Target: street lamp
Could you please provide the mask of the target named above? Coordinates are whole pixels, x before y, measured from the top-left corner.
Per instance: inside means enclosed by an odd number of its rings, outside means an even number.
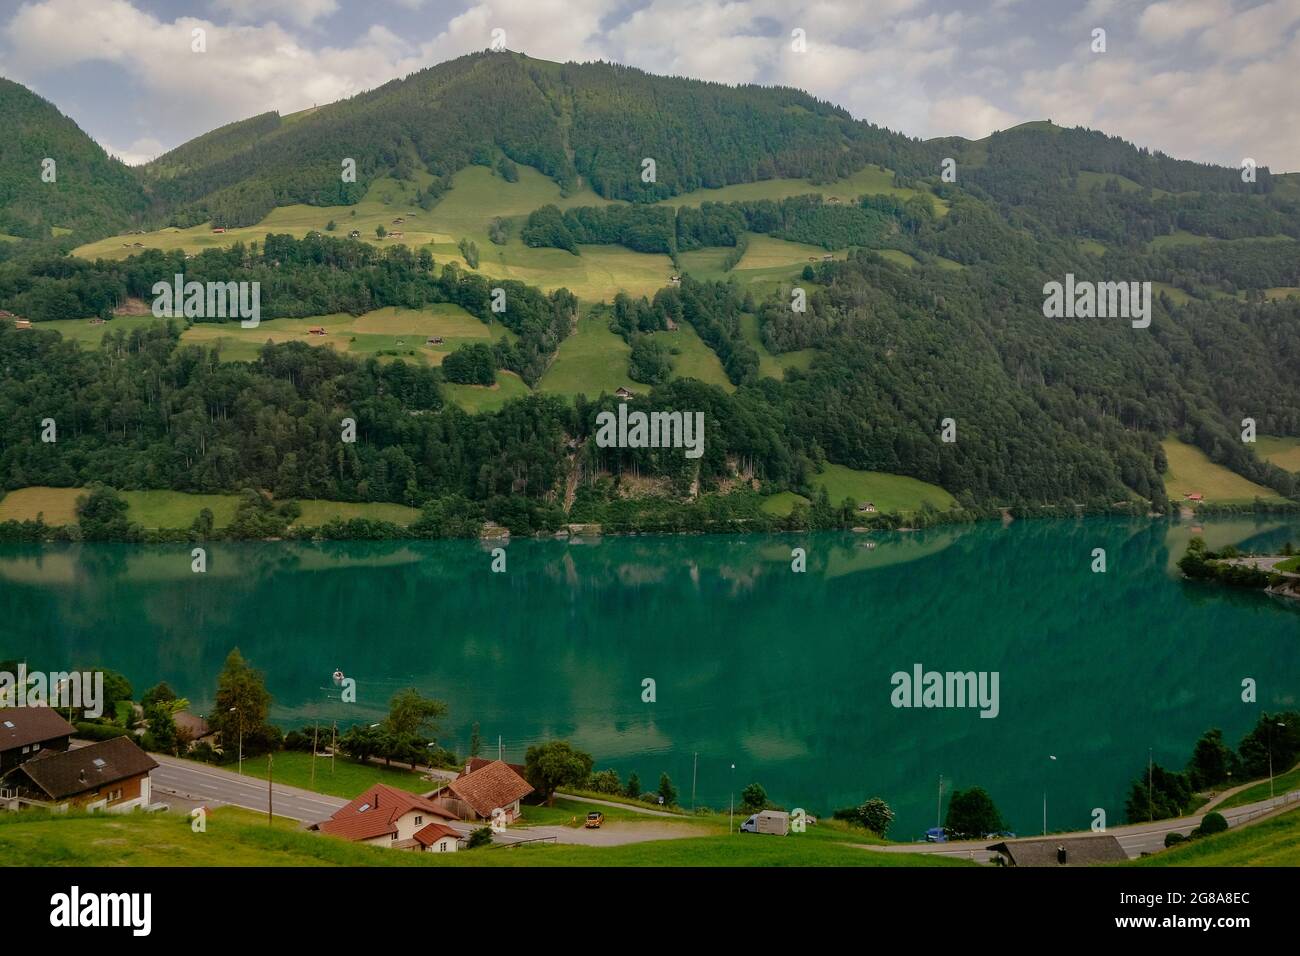
[[[1043,793],[1043,835],[1047,836],[1047,789],[1045,785]],[[1057,760],[1056,755],[1049,755],[1049,760],[1053,762]]]
[[[1269,777],[1270,789],[1270,802],[1274,801],[1274,790],[1273,767],[1271,740],[1271,730],[1274,725],[1271,721],[1268,725],[1268,732],[1267,736],[1268,744]],[[1278,721],[1275,726],[1284,728],[1287,726],[1284,722]]]
[[[233,712],[237,713],[238,719],[238,771],[242,776],[242,712],[237,706],[230,708],[229,712]]]
[[[734,777],[735,765],[733,762],[730,766],[731,773],[730,776],[730,790],[729,829],[729,834],[734,833]]]

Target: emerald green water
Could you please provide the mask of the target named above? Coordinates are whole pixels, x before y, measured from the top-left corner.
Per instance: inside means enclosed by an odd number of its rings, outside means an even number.
[[[1262,710],[1296,706],[1300,695],[1300,609],[1273,598],[1184,583],[1170,570],[1191,532],[1174,522],[1096,520],[981,525],[878,537],[872,550],[863,535],[607,538],[593,542],[516,541],[508,545],[508,572],[491,574],[489,550],[477,542],[214,545],[207,574],[192,574],[188,546],[91,545],[0,548],[0,658],[26,658],[34,670],[104,665],[127,673],[138,693],[162,679],[204,712],[225,654],[235,645],[267,676],[277,722],[288,729],[319,718],[374,722],[395,690],[412,685],[450,704],[440,741],[464,754],[474,720],[493,754],[500,734],[509,760],[547,737],[567,737],[624,776],[635,770],[647,788],[668,772],[689,804],[694,753],[698,752],[697,802],[725,809],[731,789],[759,780],[778,803],[823,812],[879,794],[897,810],[895,836],[906,839],[935,824],[937,786],[985,786],[1020,834],[1041,829],[1042,791],[1048,789],[1051,828],[1086,828],[1096,806],[1119,824],[1129,783],[1144,770],[1149,746],[1157,761],[1181,767],[1200,732],[1218,725],[1234,744]],[[974,709],[895,709],[890,676],[919,662],[928,670],[1000,672],[1000,714],[983,720]],[[1211,544],[1238,542],[1262,549],[1300,538],[1300,524],[1250,519],[1206,525]],[[358,681],[358,704],[341,704],[329,677],[337,667]],[[808,572],[791,573],[790,550],[807,548]],[[1258,704],[1241,702],[1241,681],[1258,680]],[[1107,549],[1108,572],[1089,569],[1096,546]],[[642,702],[642,679],[656,680],[657,702]]]

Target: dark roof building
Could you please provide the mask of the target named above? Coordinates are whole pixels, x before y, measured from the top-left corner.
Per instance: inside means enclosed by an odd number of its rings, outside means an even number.
[[[22,788],[35,798],[52,802],[84,804],[102,801],[109,806],[124,802],[148,802],[147,776],[159,764],[128,737],[123,736],[58,753],[45,754],[23,764],[19,771],[31,784]]]
[[[1085,866],[1106,863],[1127,861],[1128,857],[1116,838],[1108,833],[1082,837],[1049,837],[1034,839],[1007,841],[988,846],[987,850],[1002,855],[1007,866],[1049,867],[1070,866]]]
[[[67,749],[70,735],[74,732],[73,727],[53,709],[45,706],[0,708],[0,774],[4,774],[46,750],[63,751]]]

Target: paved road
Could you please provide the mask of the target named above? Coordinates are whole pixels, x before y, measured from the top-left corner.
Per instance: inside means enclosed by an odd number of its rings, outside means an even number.
[[[211,806],[232,805],[263,813],[267,812],[267,784],[265,780],[240,775],[233,771],[159,754],[151,754],[161,764],[151,775],[155,799],[164,802],[175,796],[189,803]],[[494,843],[508,845],[544,839],[566,844],[610,846],[636,842],[700,835],[697,828],[682,825],[610,823],[599,829],[572,828],[564,826],[517,827],[494,835]],[[306,823],[314,823],[325,819],[350,801],[343,798],[325,795],[295,787],[273,784],[274,814]],[[482,824],[450,821],[449,825],[465,837]],[[655,816],[681,816],[647,808],[642,812]],[[601,803],[605,801],[574,797],[585,802]],[[625,805],[608,802],[612,807]]]
[[[1144,852],[1155,852],[1163,849],[1165,836],[1173,830],[1186,835],[1199,824],[1206,810],[1192,816],[1110,828],[1106,832],[1116,837],[1130,859],[1137,858]],[[998,841],[982,840],[939,844],[925,843],[878,846],[861,845],[865,848],[883,852],[930,853],[989,863],[991,855],[986,849],[990,844]],[[1278,795],[1275,800],[1267,800],[1219,811],[1226,819],[1230,827],[1244,825],[1280,811],[1300,805],[1300,790]],[[1080,837],[1092,835],[1092,831],[1078,831],[1069,833],[1048,835]],[[1037,838],[1035,834],[1024,838]]]
[[[152,787],[160,801],[165,801],[168,794],[176,794],[186,799],[211,805],[232,805],[260,812],[267,812],[268,790],[266,781],[219,768],[154,753],[153,757],[160,765],[151,775]],[[298,788],[273,784],[273,808],[274,814],[305,822],[315,822],[324,819],[349,802],[345,799],[316,793]]]

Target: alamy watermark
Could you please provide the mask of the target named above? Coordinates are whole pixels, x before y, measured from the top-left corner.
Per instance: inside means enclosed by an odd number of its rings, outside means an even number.
[[[983,671],[949,672],[925,671],[921,663],[915,663],[911,672],[897,671],[892,676],[891,704],[896,708],[980,708],[980,718],[995,718],[1000,711],[1000,697],[999,693],[1000,673]]]
[[[705,422],[703,412],[660,412],[628,411],[627,404],[621,403],[617,415],[610,411],[602,411],[596,415],[597,432],[595,437],[597,446],[603,448],[685,448],[685,458],[698,460],[703,454]]]
[[[152,314],[159,318],[241,318],[241,328],[256,328],[260,322],[260,282],[211,282],[185,281],[183,274],[177,273],[172,284],[162,280],[155,283],[151,290],[154,296]]]
[[[42,707],[73,708],[82,710],[85,716],[95,718],[102,716],[104,696],[104,675],[102,671],[68,672],[29,672],[24,664],[20,664],[16,675],[12,672],[0,670],[0,707]]]
[[[1067,273],[1064,283],[1052,281],[1043,286],[1044,301],[1042,314],[1048,318],[1106,318],[1117,317],[1131,319],[1132,328],[1148,328],[1151,321],[1152,283],[1148,281],[1138,282],[1107,282],[1077,281],[1072,273]]]

